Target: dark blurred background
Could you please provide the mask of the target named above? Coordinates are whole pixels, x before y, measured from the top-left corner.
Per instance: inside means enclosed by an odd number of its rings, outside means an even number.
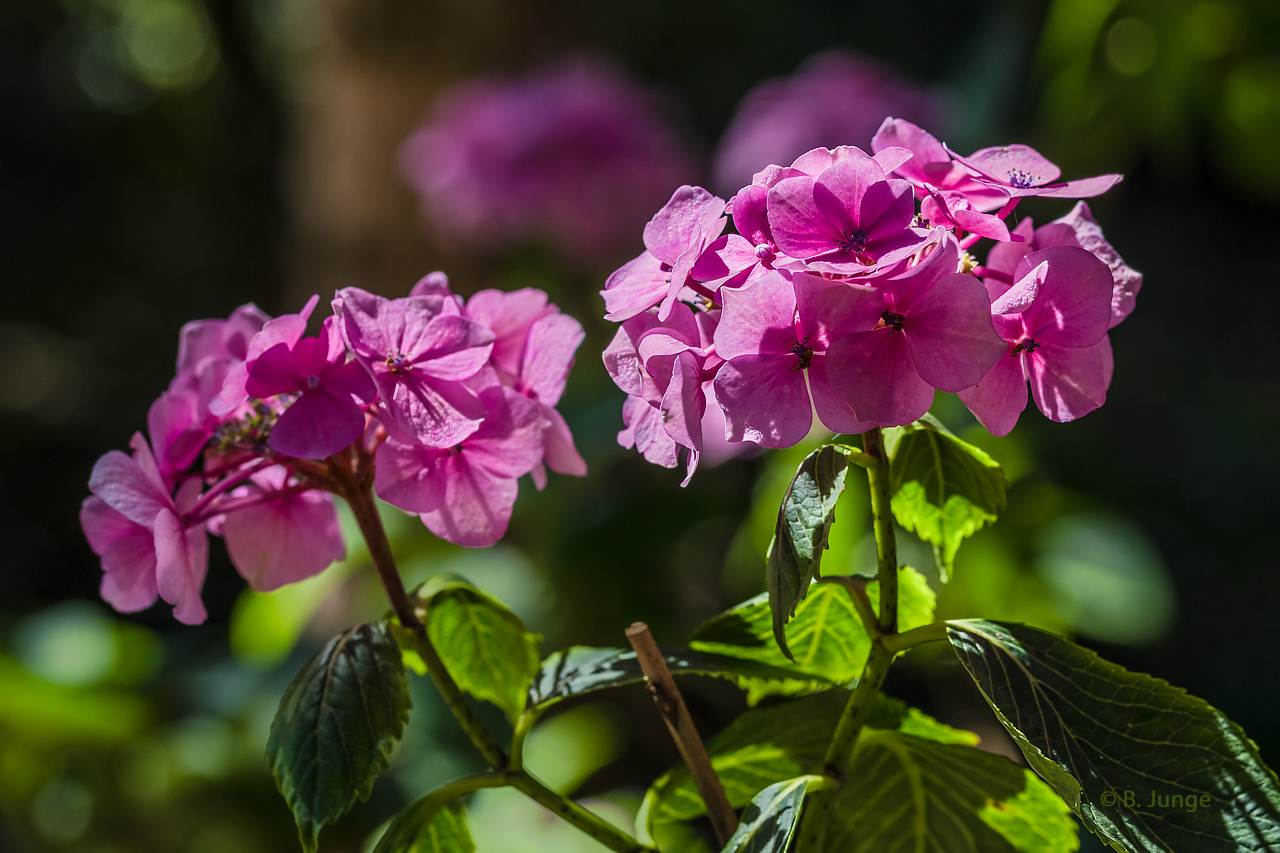
[[[1274,229],[1280,192],[1280,6],[1268,0],[1029,0],[871,4],[768,0],[628,3],[594,0],[8,0],[0,5],[0,602],[0,851],[269,851],[295,849],[294,825],[260,758],[276,701],[293,674],[330,634],[385,608],[354,539],[346,562],[316,579],[266,596],[248,592],[216,542],[204,596],[212,618],[198,629],[178,626],[164,606],[123,618],[98,599],[99,565],[78,531],[77,512],[94,459],[144,427],[147,407],[171,379],[180,325],[253,301],[272,314],[297,310],[308,295],[353,285],[396,297],[432,268],[448,270],[456,291],[541,286],[589,332],[562,407],[592,472],[584,480],[556,477],[542,494],[523,483],[508,537],[494,550],[469,552],[435,541],[414,519],[387,515],[408,578],[455,570],[509,602],[551,650],[570,644],[621,645],[625,626],[641,618],[666,642],[679,642],[699,621],[763,589],[762,557],[780,494],[801,450],[727,462],[699,472],[690,486],[615,445],[622,400],[598,360],[612,333],[597,293],[609,271],[639,251],[642,223],[675,186],[665,174],[635,189],[657,197],[620,240],[583,256],[537,229],[463,233],[450,223],[450,197],[420,198],[400,147],[443,95],[476,76],[505,81],[571,60],[598,64],[646,90],[689,179],[715,185],[745,95],[767,79],[818,73],[823,50],[851,54],[873,83],[815,83],[753,97],[766,128],[813,121],[821,143],[866,145],[886,111],[920,119],[960,152],[1011,142],[1031,143],[1073,177],[1121,171],[1126,181],[1090,205],[1114,247],[1147,278],[1135,314],[1112,334],[1117,369],[1106,407],[1068,426],[1027,413],[1010,439],[983,438],[954,398],[940,399],[939,414],[1006,464],[1014,484],[1006,517],[962,548],[954,580],[940,591],[940,615],[1019,619],[1072,635],[1110,658],[1200,694],[1242,725],[1273,764],[1280,763],[1280,666],[1275,631],[1280,336]],[[534,769],[628,820],[647,781],[677,757],[638,688],[554,716],[529,745]],[[415,692],[416,715],[390,778],[321,840],[324,851],[357,851],[402,802],[475,765],[429,690]],[[473,802],[472,826],[483,851],[594,850],[587,841],[499,793]],[[975,728],[1001,749],[992,721],[952,666],[942,659],[897,668],[889,688],[946,720]],[[873,563],[856,480],[836,528],[827,571],[859,570]],[[730,686],[691,684],[694,709],[710,732],[744,707]],[[1018,209],[1044,223],[1068,210],[1047,202]],[[914,565],[931,570],[929,554],[907,548]]]

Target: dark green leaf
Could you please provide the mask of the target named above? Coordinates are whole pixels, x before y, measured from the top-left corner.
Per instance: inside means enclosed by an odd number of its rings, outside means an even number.
[[[822,553],[827,547],[829,529],[834,520],[835,503],[843,489],[848,463],[847,450],[833,445],[824,445],[807,456],[799,467],[780,507],[773,540],[770,545],[766,561],[766,580],[775,639],[785,655],[790,658],[784,626],[808,591],[812,581],[819,573]]]
[[[373,853],[474,853],[475,847],[469,831],[464,810],[459,803],[442,801],[434,792],[414,801],[394,818],[376,847]]]
[[[375,778],[388,768],[390,751],[401,736],[411,705],[399,647],[384,623],[359,625],[334,638],[306,664],[284,694],[271,728],[265,757],[280,790],[293,811],[304,850],[316,851],[319,830],[347,811],[357,799],[368,799]]]
[[[725,846],[723,853],[786,853],[789,847],[800,817],[805,791],[809,782],[821,778],[816,776],[804,776],[772,785],[760,792],[751,802],[742,814],[738,828]]]
[[[791,695],[825,689],[829,682],[849,684],[862,672],[871,644],[850,598],[848,590],[836,583],[815,583],[806,598],[800,602],[785,631],[794,658],[787,660],[772,637],[773,623],[767,595],[762,594],[708,620],[696,629],[688,643],[693,649],[770,664],[793,673],[790,681],[742,679],[739,684],[748,690],[751,705],[767,695]],[[899,570],[899,630],[907,630],[934,622],[935,596],[925,577],[906,565]],[[879,605],[879,582],[871,579],[865,588],[874,608]]]
[[[831,736],[850,696],[848,690],[836,689],[804,698],[744,713],[705,745],[733,808],[743,807],[758,793],[769,784],[820,771]],[[705,805],[698,794],[686,767],[682,764],[669,770],[649,788],[643,811],[649,821],[689,820],[705,813]],[[881,698],[864,732],[889,728],[944,742],[972,744],[978,739],[972,733],[950,728],[898,701]]]
[[[480,699],[492,702],[503,710],[512,722],[523,712],[531,681],[539,667],[538,636],[526,630],[522,621],[501,603],[464,581],[449,576],[431,579],[417,595],[419,606],[425,608],[427,632],[450,674],[463,690]]]
[[[970,620],[950,623],[948,635],[960,659],[1032,767],[1067,802],[1086,825],[1121,851],[1268,851],[1280,849],[1280,787],[1242,730],[1207,703],[1148,675],[1132,673],[1052,634],[1023,625]]]
[[[1030,772],[1002,757],[964,745],[940,743],[901,731],[870,730],[861,735],[846,782],[833,798],[823,849],[834,851],[912,851],[919,853],[1070,853],[1078,848],[1077,828],[1066,806],[1054,792]]]
[[[892,512],[899,523],[933,545],[942,577],[946,580],[961,542],[996,517],[1006,504],[1007,479],[998,464],[984,452],[954,436],[934,418],[927,417],[908,426],[894,430],[886,438],[886,446],[891,455],[890,480]]]
[[[530,691],[529,705],[540,710],[569,697],[644,681],[644,674],[634,651],[629,649],[574,646],[552,654],[543,663]],[[696,651],[680,647],[667,647],[662,650],[669,669],[675,675],[689,674],[735,678],[787,679],[793,676],[789,671],[753,661]]]

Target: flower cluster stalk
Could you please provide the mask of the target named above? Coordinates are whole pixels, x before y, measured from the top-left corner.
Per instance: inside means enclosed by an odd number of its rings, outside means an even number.
[[[810,796],[802,823],[799,850],[814,853],[822,850],[833,799],[846,781],[856,750],[858,738],[875,705],[888,670],[894,659],[893,639],[897,636],[898,582],[896,542],[890,506],[889,459],[885,448],[881,429],[875,428],[863,434],[865,455],[872,464],[867,466],[874,534],[876,540],[880,602],[879,615],[872,613],[869,607],[858,607],[871,641],[871,648],[863,671],[834,731],[824,758],[823,775],[833,783],[815,790]],[[857,591],[850,587],[849,591],[856,605],[860,603]]]
[[[434,647],[423,623],[418,617],[399,575],[385,530],[378,515],[370,485],[351,477],[344,481],[342,494],[347,500],[368,546],[371,559],[400,623],[411,632],[413,645],[449,709],[474,745],[496,773],[474,778],[486,780],[474,787],[514,787],[576,828],[617,853],[639,853],[650,849],[595,814],[555,791],[518,766],[513,766],[510,758],[471,707]]]

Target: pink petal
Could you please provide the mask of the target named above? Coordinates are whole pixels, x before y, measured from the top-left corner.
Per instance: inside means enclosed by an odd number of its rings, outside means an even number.
[[[569,427],[558,411],[553,408],[544,406],[541,414],[549,423],[544,436],[544,459],[546,466],[561,474],[581,477],[587,475],[587,466],[585,461],[577,451]],[[536,474],[539,469],[535,468],[532,473]]]
[[[306,378],[300,373],[288,344],[280,343],[269,349],[256,359],[249,371],[245,384],[245,390],[252,397],[262,399],[284,393],[296,393],[306,388]]]
[[[943,277],[956,273],[959,269],[960,251],[954,236],[941,227],[932,229],[927,239],[936,244],[921,262],[904,272],[895,274],[876,282],[885,294],[885,309],[908,316],[913,312],[915,302],[927,295],[934,283]]]
[[[433,271],[419,280],[410,291],[410,296],[429,296],[452,297],[448,276],[442,271]]]
[[[782,252],[792,257],[806,259],[831,251],[842,237],[839,231],[815,202],[815,179],[807,176],[785,179],[768,190],[768,215],[775,241]]]
[[[163,478],[187,470],[195,460],[212,434],[212,428],[198,410],[193,392],[169,391],[161,394],[148,411],[148,432],[159,456],[157,464]]]
[[[264,592],[314,576],[345,556],[345,548],[332,496],[318,492],[309,491],[293,494],[226,514],[223,523],[223,534],[232,563],[253,590]]]
[[[208,547],[206,534],[202,526],[185,531],[176,514],[166,508],[157,514],[153,522],[155,541],[157,589],[160,597],[175,606],[174,615],[183,624],[201,624],[208,616],[199,595],[207,569]]]
[[[306,459],[323,459],[344,449],[357,440],[363,432],[366,418],[360,408],[347,397],[340,397],[323,388],[302,393],[280,416],[267,439],[270,447],[281,455]]]
[[[676,356],[670,383],[661,403],[662,420],[666,431],[678,444],[693,450],[700,449],[702,444],[701,422],[706,406],[697,358],[691,353],[686,352]]]
[[[1011,196],[1027,196],[1032,195],[1041,197],[1077,199],[1093,197],[1103,194],[1122,180],[1122,176],[1117,173],[1099,176],[1024,190],[1015,189],[1010,191]]]
[[[1029,254],[1020,264],[1016,275],[1021,277],[1028,268],[1047,261],[1049,265],[1044,281],[1040,286],[1035,304],[1022,313],[1028,334],[1037,341],[1079,348],[1093,345],[1105,334],[1110,324],[1113,281],[1109,268],[1089,251],[1073,246],[1056,246]]]
[[[851,407],[860,421],[870,422],[882,427],[906,424],[923,417],[933,403],[934,389],[920,377],[913,364],[905,336],[884,329],[847,335],[834,341],[827,351],[826,370],[828,380],[835,393]]]
[[[1022,219],[1010,236],[1023,238],[1020,242],[1002,242],[992,247],[988,254],[986,266],[991,269],[997,270],[1009,276],[1010,280],[1023,257],[1033,250],[1032,236],[1035,232],[1033,220],[1029,217]],[[1037,245],[1033,248],[1043,248]]]
[[[719,235],[723,227],[724,201],[702,188],[685,185],[677,189],[665,206],[651,219],[644,229],[644,243],[650,253],[663,262],[674,266],[680,255],[703,239],[709,240]]]
[[[626,427],[619,435],[619,442],[626,446],[626,441],[631,441],[648,462],[669,468],[674,467],[677,463],[677,445],[664,429],[659,408],[636,396],[629,396],[623,405],[623,420]]]
[[[748,282],[749,277],[761,267],[761,259],[756,254],[754,246],[741,236],[729,233],[720,237],[709,245],[698,257],[691,270],[691,274],[695,280],[707,284],[709,288],[736,287]]]
[[[628,324],[624,323],[615,333],[614,337],[603,353],[603,361],[607,371],[614,382],[623,392],[631,396],[644,396],[647,376],[628,328]],[[643,322],[647,318],[639,317],[634,320]]]
[[[837,282],[804,273],[797,273],[792,276],[798,314],[798,324],[801,336],[808,339],[807,345],[818,350],[824,350],[831,340],[844,334],[873,329],[879,322],[883,308],[883,295],[872,287]]]
[[[646,250],[609,276],[604,290],[600,292],[605,301],[606,313],[605,319],[616,322],[623,321],[640,314],[657,305],[666,297],[669,287],[670,273],[662,270],[660,261]]]
[[[114,541],[102,556],[103,577],[100,584],[100,595],[119,612],[126,613],[138,612],[152,606],[158,598],[156,583],[156,556],[155,539],[150,530],[136,526],[135,532]]]
[[[925,182],[923,167],[930,163],[949,163],[951,157],[942,144],[933,136],[916,125],[901,119],[886,118],[872,140],[872,150],[878,153],[894,146],[899,146],[910,151],[913,155],[911,161],[906,161],[895,169],[904,176],[921,183]]]
[[[938,390],[957,391],[976,384],[1006,350],[1006,345],[993,329],[987,292],[979,280],[968,274],[955,273],[941,278],[913,305],[900,334],[906,337],[913,364],[920,377]]]
[[[1024,313],[1034,304],[1036,299],[1048,273],[1049,265],[1048,260],[1043,260],[1033,268],[1021,267],[1025,271],[1021,278],[992,303],[991,312],[993,316],[1017,315]]]
[[[956,155],[955,159],[982,175],[1004,184],[1017,187],[1039,187],[1057,180],[1061,173],[1058,167],[1034,149],[1026,145],[1017,144],[1008,146],[984,148],[964,158]]]
[[[446,483],[446,498],[438,508],[420,515],[423,522],[432,533],[452,543],[468,547],[485,547],[495,544],[506,531],[518,491],[517,480],[494,475],[480,467],[469,465],[463,455],[454,455],[446,458],[442,465],[442,473]]]
[[[722,291],[724,310],[720,322],[715,331],[716,352],[725,360],[763,353],[774,355],[790,354],[795,343],[795,321],[796,299],[795,292],[789,280],[783,273],[775,272],[742,289]]]
[[[557,404],[563,393],[568,374],[574,363],[574,353],[585,337],[582,327],[574,318],[561,314],[555,314],[536,321],[529,330],[528,341],[520,373],[522,390],[533,394],[540,401],[550,406]]]
[[[1010,241],[1010,234],[1005,223],[996,216],[962,208],[953,211],[952,216],[957,225],[966,231],[987,238],[1003,242]]]
[[[889,146],[877,150],[872,158],[886,174],[892,173],[912,159],[914,155],[912,151],[904,147]]]
[[[1079,202],[1065,217],[1050,224],[1064,226],[1072,229],[1074,241],[1083,248],[1091,252],[1108,265],[1113,277],[1112,312],[1110,327],[1117,325],[1132,311],[1143,280],[1143,275],[1129,267],[1104,237],[1086,202]]]
[[[442,448],[451,447],[477,430],[485,414],[484,408],[475,393],[459,382],[440,381],[418,375],[416,370],[405,375],[405,381],[381,384],[393,386],[380,388],[384,403],[392,419],[409,441],[418,441],[431,447]]]
[[[860,227],[864,195],[873,187],[884,182],[884,174],[879,165],[868,157],[840,162],[823,171],[814,181],[812,195],[814,205],[837,232],[844,232]]]
[[[469,318],[491,330],[495,336],[491,359],[497,367],[512,377],[519,375],[521,362],[525,352],[527,339],[531,326],[541,318],[557,309],[547,304],[547,296],[543,291],[533,288],[524,288],[514,291],[485,290],[476,293],[467,301],[466,312]]]
[[[479,324],[458,316],[439,316],[427,323],[412,341],[412,368],[439,379],[462,381],[476,374],[489,359],[494,339],[494,333]]]
[[[133,522],[112,508],[101,497],[91,496],[83,500],[79,516],[82,529],[92,551],[100,556],[118,539],[131,535],[140,530],[147,533],[147,528]]]
[[[1024,358],[1021,354],[1002,356],[977,385],[960,391],[958,395],[978,420],[993,436],[1004,436],[1011,432],[1025,407],[1028,397]]]
[[[738,233],[752,246],[772,242],[771,229],[767,215],[767,188],[760,186],[750,185],[740,190],[733,200],[733,220]]]
[[[382,500],[408,512],[419,513],[434,510],[444,499],[444,482],[439,463],[447,451],[432,450],[418,444],[406,444],[389,438],[376,450],[375,465],[375,492]]]
[[[791,447],[807,436],[812,422],[812,409],[803,371],[793,369],[797,359],[789,354],[785,356],[744,355],[730,360],[722,366],[716,377],[714,386],[717,399],[725,414],[729,437],[733,440],[747,440],[769,448]]]
[[[1083,349],[1047,344],[1042,345],[1033,353],[1026,354],[1032,397],[1046,417],[1059,422],[1068,422],[1086,414],[1104,403],[1112,372],[1113,360],[1109,339],[1105,336],[1094,345]]]
[[[150,529],[158,512],[173,506],[171,498],[160,482],[158,476],[149,476],[136,461],[120,451],[111,451],[100,458],[94,466],[89,483],[90,491],[112,508],[134,523]]]
[[[862,433],[874,428],[875,424],[859,420],[850,405],[832,389],[827,374],[827,355],[815,353],[806,372],[816,414],[824,426],[837,433]]]
[[[547,422],[543,415],[545,408],[537,402],[506,388],[496,387],[483,391],[480,398],[486,409],[486,418],[476,432],[465,440],[461,450],[471,468],[482,468],[499,477],[515,479],[529,472],[542,461]]]
[[[373,379],[358,361],[350,361],[335,370],[324,378],[323,387],[334,394],[363,403],[371,403],[377,397],[377,387]]]
[[[292,351],[293,361],[297,372],[304,377],[314,375],[323,376],[333,368],[329,359],[330,347],[330,342],[327,334],[319,337],[304,337],[295,344]]]
[[[155,538],[150,530],[132,522],[111,508],[101,498],[89,497],[82,504],[80,519],[82,527],[93,551],[101,557],[104,574],[101,584],[101,596],[119,612],[136,612],[152,605],[157,597],[155,582]]]

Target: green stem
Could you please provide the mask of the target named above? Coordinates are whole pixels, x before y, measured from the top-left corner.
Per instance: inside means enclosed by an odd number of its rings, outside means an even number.
[[[551,789],[539,780],[524,771],[513,771],[505,775],[508,783],[603,845],[619,853],[639,853],[652,850],[625,832],[615,827],[597,815]]]
[[[411,632],[414,649],[420,656],[447,706],[486,761],[496,770],[506,770],[509,758],[469,704],[435,649],[422,622],[418,619],[398,572],[387,536],[378,514],[370,486],[349,476],[343,492],[368,545],[371,559],[400,623]]]
[[[890,652],[897,653],[927,642],[947,640],[947,625],[944,621],[920,627],[904,632],[888,636],[882,638],[881,643]]]
[[[898,572],[896,543],[890,504],[889,462],[880,428],[876,428],[863,435],[865,455],[873,464],[867,466],[874,534],[876,540],[880,603],[877,631],[868,630],[872,643],[866,664],[833,734],[824,759],[823,774],[833,783],[814,792],[811,796],[802,821],[800,842],[797,849],[809,853],[818,853],[822,850],[834,798],[844,784],[860,733],[876,704],[886,675],[896,655],[887,644],[896,633],[898,617]]]
[[[837,583],[846,588],[869,637],[874,640],[880,636],[878,617],[872,604],[866,592],[866,586],[868,578],[860,576],[826,576],[818,578],[818,582],[831,583]]]
[[[875,466],[868,469],[871,509],[873,516],[873,526],[877,549],[877,570],[880,583],[880,624],[881,634],[889,635],[896,632],[898,611],[898,566],[891,503],[889,461],[880,428],[876,428],[863,435],[865,452],[876,461]]]
[[[513,771],[523,771],[523,748],[527,737],[540,715],[531,711],[525,711],[517,720],[514,729],[510,750],[509,768]]]
[[[472,742],[496,772],[456,780],[428,797],[449,790],[456,796],[481,788],[508,785],[516,788],[578,829],[618,853],[638,853],[652,850],[593,813],[551,789],[512,762],[471,707],[439,656],[418,617],[400,578],[385,530],[378,515],[370,484],[351,474],[342,477],[342,491],[368,544],[371,558],[401,624],[412,632],[413,644],[447,705]],[[512,748],[518,758],[522,750],[523,740],[534,720],[532,715]]]
[[[844,450],[849,462],[865,469],[869,469],[875,466],[876,460],[862,449],[854,446],[855,437],[851,435],[835,435],[830,441],[841,446]]]

